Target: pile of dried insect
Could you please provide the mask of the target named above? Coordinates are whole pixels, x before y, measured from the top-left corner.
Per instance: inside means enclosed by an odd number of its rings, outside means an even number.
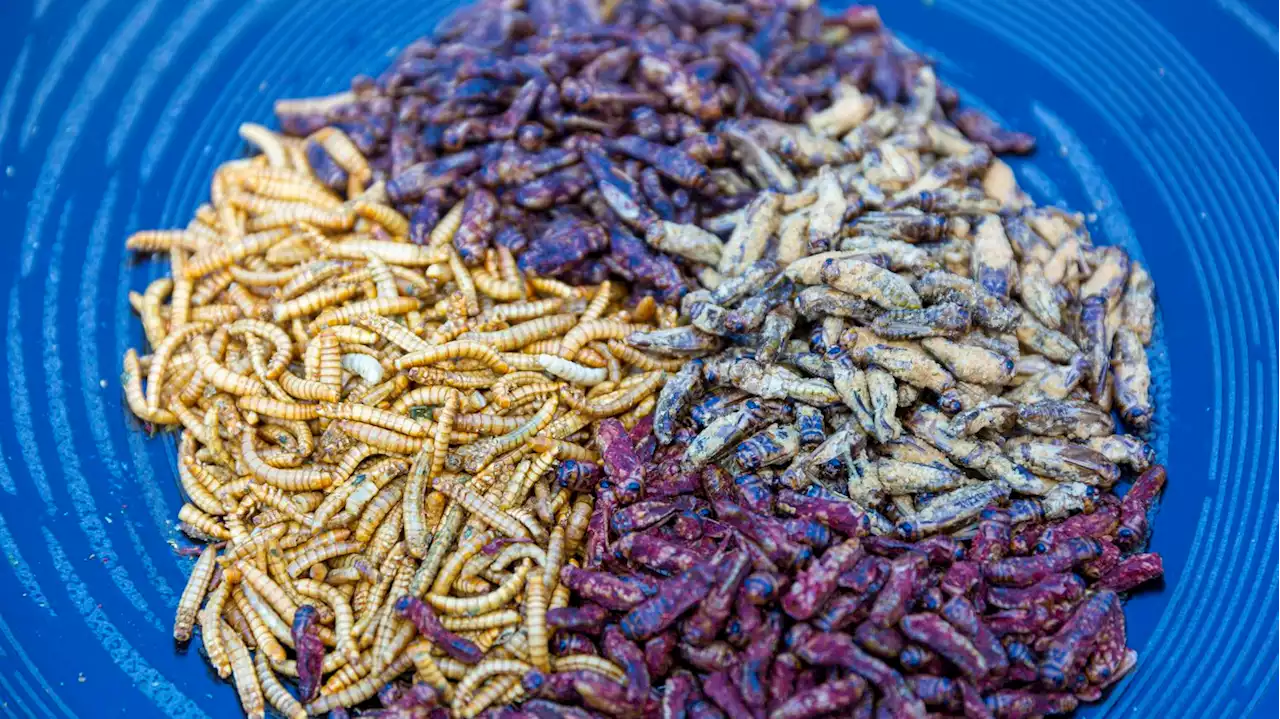
[[[609,283],[579,288],[521,272],[507,248],[485,251],[482,266],[468,269],[450,243],[460,224],[461,206],[445,215],[423,246],[407,243],[408,221],[387,203],[379,182],[347,198],[320,183],[301,142],[247,125],[241,131],[263,154],[222,164],[212,180],[211,197],[185,229],[137,232],[127,240],[131,251],[167,254],[169,274],[133,296],[151,353],[126,352],[123,383],[131,411],[151,425],[181,428],[178,471],[187,501],[178,515],[182,532],[206,543],[180,601],[173,636],[187,642],[197,624],[209,659],[222,677],[233,677],[247,715],[262,717],[266,701],[289,718],[327,712],[367,701],[398,676],[413,671],[417,687],[388,690],[382,700],[397,717],[438,705],[466,718],[524,696],[518,676],[528,669],[579,666],[572,657],[549,660],[544,615],[567,604],[559,570],[577,554],[593,497],[552,482],[558,465],[596,461],[587,425],[605,416],[631,427],[651,412],[667,372],[681,363],[648,355],[619,341],[634,331],[674,325],[675,310],[647,299],[627,310],[619,308],[626,291]],[[364,173],[363,158],[337,135],[322,128],[312,138],[355,177]],[[281,678],[297,681],[297,692],[286,691]]]
[[[917,88],[916,75],[929,64],[883,29],[874,7],[856,6],[827,17],[815,1],[724,2],[716,0],[590,2],[486,0],[461,9],[431,36],[411,43],[379,78],[357,77],[349,91],[331,97],[280,101],[275,108],[283,129],[301,136],[323,127],[343,133],[369,158],[369,177],[386,180],[391,203],[410,219],[410,238],[420,243],[446,207],[464,200],[464,229],[453,238],[464,263],[480,262],[485,246],[504,245],[519,254],[522,268],[575,283],[600,283],[610,272],[663,299],[676,299],[688,286],[680,263],[644,244],[706,262],[706,255],[681,251],[673,234],[692,233],[716,215],[743,207],[762,187],[790,193],[800,188],[788,166],[854,162],[899,120],[898,100],[923,92],[966,135],[999,151],[1030,152],[1030,136],[1003,131],[978,110],[959,110],[956,93],[940,83]],[[369,179],[352,175],[314,143],[305,149],[321,176],[334,188]],[[879,149],[887,173],[909,160]],[[819,133],[786,124],[807,117]],[[936,139],[916,137],[927,146]]]
[[[833,715],[915,717],[962,714],[967,717],[1029,717],[1070,712],[1080,701],[1094,700],[1135,665],[1136,653],[1127,648],[1119,594],[1161,575],[1159,555],[1137,553],[1122,559],[1117,547],[1134,547],[1145,534],[1146,515],[1164,482],[1163,467],[1148,468],[1122,500],[1108,494],[1093,513],[1047,521],[1041,504],[1026,499],[984,510],[971,541],[941,534],[917,541],[870,535],[870,518],[850,499],[812,484],[803,492],[776,485],[767,468],[740,475],[708,461],[708,432],[682,426],[663,447],[644,423],[628,432],[615,422],[600,422],[596,441],[602,456],[596,503],[586,534],[583,567],[563,567],[560,580],[572,590],[571,606],[547,612],[553,654],[597,654],[626,670],[622,679],[591,671],[529,671],[522,682],[534,697],[508,717],[671,716],[794,719]],[[750,439],[735,449],[736,463],[760,455]],[[564,485],[581,486],[582,474],[565,470]]]
[[[815,716],[839,695],[846,706],[874,701],[895,716],[923,716],[925,704],[976,716],[1027,716],[1070,711],[1079,700],[1093,700],[1137,659],[1124,645],[1124,617],[1117,595],[1163,573],[1158,555],[1144,554],[1147,512],[1165,480],[1141,434],[1149,428],[1152,412],[1146,351],[1154,324],[1154,287],[1144,267],[1120,248],[1094,246],[1081,216],[1033,205],[989,147],[964,140],[937,110],[931,70],[919,69],[912,103],[875,127],[876,110],[852,129],[875,137],[861,161],[837,166],[816,162],[796,193],[761,191],[732,221],[728,240],[686,232],[666,248],[704,264],[703,288],[682,298],[681,326],[629,336],[634,348],[692,360],[663,387],[653,419],[658,445],[659,492],[637,496],[608,485],[598,493],[597,511],[617,537],[587,538],[587,563],[594,541],[614,547],[612,568],[641,583],[656,573],[680,572],[630,611],[661,614],[659,633],[679,625],[677,663],[698,674],[706,698],[727,715]],[[689,630],[702,611],[737,593],[724,642],[696,633],[718,653],[703,656]],[[734,551],[757,572],[773,571],[778,606],[750,600],[746,580],[718,573]],[[807,667],[828,684],[793,707],[793,676]],[[779,641],[791,653],[772,704],[762,668],[777,660]],[[833,514],[867,522],[868,539],[822,520]],[[764,611],[757,635],[732,635],[732,626]],[[853,572],[864,555],[882,555],[881,570]],[[802,177],[806,167],[779,154],[769,160]],[[1141,476],[1123,498],[1115,493],[1126,470]],[[595,706],[591,691],[557,695]],[[819,115],[812,115],[807,131],[823,133]],[[593,586],[583,599],[601,603]]]

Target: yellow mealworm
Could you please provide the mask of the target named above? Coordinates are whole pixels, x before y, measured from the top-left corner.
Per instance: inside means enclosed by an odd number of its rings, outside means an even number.
[[[188,503],[181,507],[178,514],[179,521],[191,526],[196,530],[216,540],[226,540],[232,537],[227,530],[218,520],[202,511],[194,505]]]
[[[147,408],[147,401],[142,392],[142,368],[138,363],[138,353],[131,348],[124,352],[124,374],[122,378],[124,385],[124,399],[133,415],[144,421],[160,423],[160,425],[177,425],[179,418],[167,409],[157,409],[154,413]]]
[[[500,358],[509,365],[512,370],[521,371],[538,371],[544,369],[535,355],[519,353],[500,353]]]
[[[247,412],[253,412],[261,416],[293,420],[308,421],[319,417],[319,406],[315,404],[288,402],[261,396],[242,396],[237,399],[237,406]]]
[[[271,632],[266,623],[249,603],[245,597],[242,587],[238,586],[232,593],[231,600],[245,620],[258,651],[264,653],[274,661],[284,661],[287,656],[284,648]]]
[[[130,251],[149,253],[167,252],[176,247],[192,251],[197,251],[201,248],[202,242],[196,234],[185,230],[148,230],[134,233],[127,238],[125,248]]]
[[[434,534],[438,529],[444,514],[448,499],[444,494],[437,491],[430,491],[425,499],[424,522],[428,532]]]
[[[284,147],[279,138],[275,133],[263,126],[253,123],[242,123],[239,127],[238,133],[242,139],[258,148],[267,159],[269,166],[273,168],[287,168],[290,164]]]
[[[414,643],[407,650],[415,669],[415,681],[422,681],[435,688],[446,702],[450,701],[452,697],[452,686],[432,656],[433,645],[428,641],[423,640]]]
[[[539,410],[517,429],[502,435],[485,439],[470,445],[476,451],[463,462],[467,472],[476,472],[491,461],[496,455],[516,447],[548,426],[554,417],[558,404],[557,395],[549,395]]]
[[[567,534],[565,526],[557,526],[552,529],[545,552],[545,560],[543,564],[543,584],[553,590],[559,584],[559,573],[565,558],[567,542]]]
[[[542,526],[539,522],[533,511],[525,507],[520,507],[509,512],[509,515],[514,518],[519,522],[527,529],[529,534],[539,546],[545,545],[549,538],[547,531]]]
[[[525,294],[525,284],[523,280],[519,279],[504,280],[500,279],[484,269],[478,269],[471,272],[471,279],[476,289],[485,296],[498,300],[509,301],[522,299]]]
[[[438,221],[429,234],[427,245],[434,248],[444,247],[450,243],[461,224],[463,212],[463,202],[458,202]]]
[[[284,524],[276,524],[267,527],[257,528],[246,538],[235,538],[233,533],[233,541],[219,557],[218,562],[224,566],[232,564],[242,558],[252,556],[262,548],[280,539],[289,528]],[[228,528],[230,529],[236,526],[239,521],[237,517],[228,517]]]
[[[233,631],[240,637],[247,647],[253,649],[257,647],[250,627],[248,621],[235,604],[232,603],[225,607],[222,614],[222,618],[230,628]]]
[[[270,633],[275,641],[290,648],[294,648],[290,625],[292,618],[287,623],[251,586],[242,582],[237,588],[263,625]],[[327,627],[323,627],[320,632],[322,641],[333,638],[324,635],[329,631]],[[272,658],[272,665],[288,660],[282,658],[278,660]],[[333,617],[330,612],[328,617],[331,622]]]
[[[376,203],[365,200],[357,199],[348,203],[351,209],[357,215],[370,220],[381,226],[394,236],[401,237],[407,237],[409,230],[409,220],[390,206]]]
[[[374,584],[366,596],[363,606],[359,607],[359,616],[353,628],[353,633],[357,636],[363,635],[367,627],[377,614],[386,599],[396,577],[400,574],[404,560],[404,549],[402,543],[396,543],[387,554],[378,567],[379,581]]]
[[[196,618],[196,615],[208,589],[215,564],[216,549],[209,545],[201,553],[192,570],[178,603],[173,630],[173,638],[180,642],[189,641]]]
[[[670,372],[678,371],[686,361],[682,359],[670,359],[653,357],[619,340],[608,340],[607,345],[609,350],[617,359],[642,371],[651,371],[660,370]]]
[[[323,695],[306,705],[306,710],[310,715],[323,714],[339,707],[355,706],[373,697],[381,687],[413,666],[412,662],[408,654],[402,652],[379,672],[365,677],[347,687],[328,695]]]
[[[626,429],[630,430],[636,426],[640,420],[653,412],[656,406],[657,398],[653,393],[646,396],[630,410],[620,416],[620,420]]]
[[[194,307],[193,314],[193,319],[197,319],[196,314],[203,310],[208,310],[210,303],[222,293],[235,279],[229,270],[224,269],[210,273],[194,284],[191,297],[191,302]]]
[[[312,134],[309,138],[319,143],[336,163],[349,174],[356,176],[362,180],[355,190],[349,189],[349,194],[354,195],[363,190],[364,185],[372,176],[372,172],[367,161],[355,144],[341,129],[330,126],[321,129]]]
[[[655,392],[665,380],[665,372],[657,371],[648,374],[629,388],[598,398],[589,400],[582,396],[581,392],[573,388],[563,387],[560,392],[566,403],[578,411],[594,417],[606,417],[620,414],[632,408],[647,396]]]
[[[448,397],[455,394],[459,396],[459,408],[464,411],[473,411],[483,408],[484,397],[476,393],[463,393],[456,389],[448,386],[435,385],[415,388],[398,397],[391,407],[391,411],[397,414],[404,414],[414,407],[429,405],[443,405]]]
[[[330,387],[340,388],[342,383],[342,351],[339,341],[331,333],[323,332],[312,341],[316,347],[316,370],[314,378],[317,382]]]
[[[277,168],[267,168],[246,173],[241,180],[244,188],[255,194],[277,200],[300,202],[331,210],[340,207],[342,203],[341,199],[331,191],[303,173],[287,171],[283,171]]]
[[[173,288],[174,282],[169,278],[160,278],[150,283],[143,294],[139,312],[145,334],[151,347],[157,347],[165,336],[165,324],[161,316],[160,307],[165,297],[169,295]]]
[[[349,662],[342,666],[328,678],[321,687],[319,692],[321,696],[331,695],[348,688],[368,675],[372,667],[371,655],[367,652],[362,654],[357,662]],[[333,653],[340,656],[345,659],[345,655]]]
[[[573,359],[579,350],[592,341],[613,339],[618,340],[624,339],[629,335],[638,330],[645,329],[644,325],[635,325],[614,320],[601,319],[581,322],[568,332],[561,340],[559,356],[566,359]]]
[[[290,236],[286,229],[275,228],[244,236],[236,241],[228,244],[222,244],[196,254],[187,263],[184,274],[188,279],[196,280],[213,271],[222,269],[251,255],[259,254]]]
[[[503,571],[511,564],[519,560],[528,559],[533,561],[540,567],[544,566],[546,559],[545,550],[534,544],[526,542],[520,542],[504,547],[484,571],[491,573],[499,573]]]
[[[439,522],[439,526],[432,536],[428,550],[417,570],[414,572],[409,590],[412,595],[421,597],[431,586],[440,569],[446,554],[452,546],[465,519],[464,511],[455,504],[450,504]]]
[[[364,314],[391,315],[397,315],[416,310],[420,308],[420,301],[411,297],[394,297],[363,300],[346,305],[338,309],[327,309],[309,324],[309,330],[316,331],[326,327],[350,323],[356,318]]]
[[[447,260],[447,252],[403,242],[369,239],[367,235],[357,236],[328,244],[323,252],[332,259],[366,260],[369,255],[374,255],[389,265],[408,267],[424,267]]]
[[[364,328],[351,325],[336,325],[326,330],[338,339],[340,343],[371,345],[375,344],[379,340],[379,335]]]
[[[487,414],[459,414],[454,422],[454,426],[458,431],[490,435],[500,435],[515,430],[529,419],[529,415],[506,416]]]
[[[351,608],[346,598],[337,588],[308,579],[299,579],[295,585],[298,591],[305,596],[322,601],[330,606],[334,615],[334,632],[337,638],[338,648],[346,654],[349,662],[357,660],[359,654],[355,644],[355,636],[353,631],[354,621]]]
[[[497,677],[488,682],[473,698],[462,706],[458,707],[456,701],[453,706],[456,714],[462,719],[472,719],[496,704],[511,704],[519,701],[526,693],[520,682],[520,677],[514,674]]]
[[[287,617],[291,622],[297,607],[295,603],[266,572],[251,563],[244,563],[238,566],[245,584],[250,587],[281,617]]]
[[[298,578],[309,568],[313,565],[347,554],[360,551],[364,545],[358,542],[350,541],[340,541],[315,547],[304,551],[290,562],[287,567],[288,574],[294,578]]]
[[[492,540],[492,534],[486,531],[480,531],[459,541],[448,558],[443,564],[432,585],[431,592],[435,594],[445,595],[454,584],[466,562],[479,554],[484,546]]]
[[[353,537],[356,541],[369,542],[377,529],[386,517],[402,500],[407,480],[396,480],[383,487],[365,506],[356,525]]]
[[[220,515],[225,512],[222,503],[213,493],[210,487],[200,480],[201,475],[197,475],[195,468],[201,466],[192,453],[189,459],[185,460],[180,458],[178,467],[180,484],[184,492],[193,505],[203,512],[210,515]],[[186,434],[194,436],[194,432]]]
[[[622,669],[612,662],[601,656],[589,654],[571,654],[555,658],[551,663],[555,672],[582,671],[588,671],[598,673],[620,683],[626,681],[626,674]]]
[[[604,313],[612,297],[613,284],[607,280],[600,285],[596,291],[580,318],[583,322],[599,319]]]
[[[354,318],[353,323],[382,337],[406,352],[417,352],[431,349],[431,345],[415,335],[405,327],[379,315],[371,314],[365,314]]]
[[[238,265],[232,265],[225,269],[229,276],[238,284],[246,287],[257,288],[263,288],[278,287],[284,285],[299,275],[303,271],[300,266],[289,267],[281,270],[254,270],[243,268]],[[201,283],[209,279],[210,275],[201,280]]]
[[[364,405],[344,403],[322,404],[317,407],[319,416],[337,420],[349,420],[372,425],[415,438],[424,438],[428,436],[428,427],[404,415],[394,413],[390,411]]]
[[[270,343],[274,349],[272,356],[268,360],[264,375],[265,379],[275,379],[284,371],[292,357],[292,343],[286,332],[276,325],[264,321],[251,319],[241,319],[227,326],[228,333],[233,336],[248,335],[260,337]]]
[[[350,529],[343,527],[335,527],[325,531],[307,536],[305,540],[291,548],[287,548],[284,554],[284,560],[288,562],[294,560],[304,553],[328,545],[346,540],[350,537]]]
[[[271,309],[272,317],[275,322],[281,322],[297,317],[304,317],[312,314],[353,297],[359,293],[359,287],[355,285],[339,285],[321,287],[301,295],[273,305]]]
[[[278,541],[267,542],[265,549],[259,555],[266,566],[268,576],[276,583],[291,602],[296,605],[304,603],[302,596],[298,593],[293,584],[292,578],[288,575],[284,551]],[[332,622],[332,613],[328,608],[321,606],[318,611],[320,621],[327,624]],[[256,591],[246,593],[251,602],[258,596]],[[266,612],[260,609],[259,613],[265,616]],[[247,589],[252,590],[252,586],[246,585]],[[288,621],[293,621],[291,616]]]
[[[458,683],[454,688],[455,694],[455,706],[460,702],[470,702],[474,692],[489,678],[497,675],[512,674],[521,677],[535,668],[529,663],[513,659],[486,659],[474,665]]]
[[[402,512],[394,511],[388,513],[373,535],[368,548],[365,553],[370,562],[377,564],[381,562],[388,554],[396,543],[400,540],[402,529]]]
[[[582,291],[578,288],[574,287],[563,282],[552,278],[536,277],[530,276],[528,280],[531,286],[540,294],[551,295],[555,297],[569,299],[582,297]]]
[[[337,402],[340,397],[340,389],[312,380],[299,378],[287,369],[279,376],[279,386],[291,397],[301,400],[311,400]]]
[[[339,420],[338,424],[341,431],[358,440],[385,452],[407,455],[414,454],[420,450],[431,446],[431,440],[412,437],[373,425],[349,420]]]
[[[170,312],[169,331],[171,332],[185,325],[189,318],[193,288],[191,280],[184,277],[182,273],[187,257],[187,252],[183,248],[175,247],[170,250],[170,265],[175,278],[170,300]]]
[[[568,586],[561,583],[556,585],[550,596],[548,606],[549,610],[567,607],[569,604],[571,592]]]
[[[192,335],[190,342],[197,366],[202,375],[217,389],[236,395],[250,395],[263,394],[265,389],[259,380],[233,371],[219,364],[211,354],[208,341],[201,334]]]
[[[580,385],[594,385],[604,381],[608,378],[608,371],[604,369],[590,368],[554,355],[546,354],[535,355],[539,364],[547,373],[564,380]]]
[[[502,607],[514,598],[521,588],[531,569],[531,563],[525,559],[503,584],[492,592],[476,597],[457,598],[430,593],[426,595],[426,600],[442,613],[452,615],[477,615],[492,612]]]
[[[493,586],[491,583],[478,577],[469,577],[467,578],[460,578],[454,581],[451,589],[455,595],[464,597],[482,595],[492,590]]]
[[[311,467],[296,469],[283,469],[270,466],[258,455],[252,433],[244,432],[241,436],[240,448],[241,458],[249,472],[262,481],[288,491],[323,489],[332,483],[333,477],[327,470]]]
[[[408,353],[395,360],[395,367],[399,370],[433,364],[447,360],[470,359],[482,362],[495,372],[504,374],[512,370],[500,357],[497,351],[487,345],[468,341],[454,341],[435,346],[425,350]]]
[[[445,629],[455,632],[474,631],[511,626],[521,623],[520,614],[514,610],[500,610],[479,616],[460,617],[448,616],[439,618]]]
[[[561,298],[549,298],[545,299],[520,301],[498,305],[486,311],[478,320],[485,321],[494,320],[509,321],[517,321],[534,319],[554,313],[564,307],[566,301]]]
[[[221,677],[226,678],[231,674],[231,666],[220,627],[222,622],[220,618],[232,587],[227,574],[223,573],[221,582],[210,592],[205,606],[198,615],[201,628],[201,635],[205,650],[210,662]]]
[[[525,347],[531,343],[548,340],[569,330],[578,322],[573,314],[554,314],[534,318],[503,330],[488,332],[468,332],[461,335],[461,339],[470,340],[485,343],[500,351],[507,351]]]
[[[344,509],[348,515],[358,515],[367,503],[372,500],[383,487],[410,469],[411,463],[402,458],[388,457],[369,466],[350,483],[351,490],[345,500]]]
[[[349,229],[355,224],[355,215],[343,209],[337,210],[328,210],[304,204],[272,201],[277,203],[269,212],[251,217],[244,226],[247,231],[256,233],[304,225],[333,230]],[[296,259],[306,259],[305,255]]]
[[[235,686],[243,709],[246,715],[252,719],[261,719],[265,714],[265,706],[263,694],[248,650],[238,634],[220,620],[214,620],[214,630],[221,632],[226,648]]]
[[[307,714],[303,707],[284,686],[276,676],[264,653],[259,652],[254,654],[254,664],[257,678],[260,684],[266,702],[282,714],[287,719],[306,719]]]
[[[302,524],[306,524],[306,518],[298,509],[290,497],[277,487],[269,485],[255,483],[250,485],[250,491],[262,504],[280,511],[291,520]]]

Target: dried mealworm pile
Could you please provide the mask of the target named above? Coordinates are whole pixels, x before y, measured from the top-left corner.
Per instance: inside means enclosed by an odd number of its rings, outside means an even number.
[[[519,674],[574,662],[548,658],[545,615],[569,599],[558,572],[582,541],[593,497],[553,482],[553,471],[588,467],[597,457],[586,428],[596,418],[612,417],[629,427],[651,412],[667,372],[680,364],[630,348],[619,340],[636,331],[673,325],[676,310],[644,300],[630,310],[618,309],[626,291],[609,283],[577,288],[521,272],[507,249],[490,250],[474,270],[460,261],[450,242],[460,225],[461,206],[444,216],[423,246],[406,242],[407,220],[387,203],[380,183],[337,193],[317,181],[302,144],[255,125],[241,131],[263,154],[222,164],[212,180],[211,197],[185,229],[137,232],[127,242],[132,251],[168,254],[170,273],[133,298],[151,351],[126,353],[124,382],[129,407],[145,423],[180,428],[178,471],[187,500],[179,514],[183,532],[206,543],[180,601],[173,636],[186,642],[197,624],[209,659],[222,677],[233,677],[247,715],[262,717],[265,701],[290,718],[355,706],[410,670],[421,684],[402,696],[387,692],[382,701],[392,708],[442,703],[464,718],[523,697]],[[355,178],[366,177],[364,159],[335,132],[323,129],[311,137]],[[593,657],[582,660],[599,671],[621,671]],[[295,694],[281,683],[297,679]]]

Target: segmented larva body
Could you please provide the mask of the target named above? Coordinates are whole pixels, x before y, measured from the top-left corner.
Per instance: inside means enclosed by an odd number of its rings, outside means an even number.
[[[526,634],[528,639],[530,662],[538,670],[546,672],[551,669],[546,621],[547,601],[546,590],[542,575],[534,571],[528,576],[525,593]]]
[[[532,563],[525,559],[498,588],[488,594],[472,597],[459,598],[427,593],[426,599],[436,609],[446,614],[455,615],[476,615],[489,613],[502,607],[512,600],[520,590],[531,569]]]
[[[426,350],[408,353],[396,359],[394,363],[395,368],[399,370],[429,365],[448,360],[468,359],[480,361],[494,371],[504,375],[513,370],[492,347],[475,342],[459,340],[434,346]]]
[[[355,662],[359,656],[354,630],[354,619],[351,607],[345,595],[336,587],[308,579],[299,579],[295,585],[299,593],[311,598],[320,600],[330,607],[334,615],[334,632],[336,636],[339,650],[345,654],[349,662]]]
[[[237,586],[231,597],[232,605],[239,611],[248,627],[258,651],[267,654],[273,661],[280,662],[285,660],[287,656],[284,649],[268,627],[264,620],[247,600],[242,587]]]
[[[617,682],[624,682],[626,678],[624,670],[609,660],[600,656],[588,654],[571,654],[554,658],[551,664],[555,672],[582,671],[589,671],[604,675]]]
[[[248,717],[259,719],[265,716],[265,706],[263,694],[249,652],[239,634],[219,619],[216,623],[216,630],[221,632],[226,648],[235,686],[243,709]]]
[[[285,687],[276,676],[264,653],[258,651],[254,656],[254,664],[256,675],[261,687],[266,702],[288,719],[306,719],[307,714],[303,707]]]
[[[212,546],[207,546],[201,553],[192,570],[178,603],[173,630],[174,639],[180,642],[189,641],[199,608],[205,597],[215,566],[216,549]]]
[[[475,694],[475,690],[491,677],[507,674],[522,676],[534,668],[530,663],[514,659],[487,659],[473,666],[454,687],[455,697],[455,705],[462,703],[470,703]]]
[[[238,568],[242,575],[244,583],[251,587],[280,617],[287,617],[291,620],[298,607],[295,603],[267,573],[250,562],[242,563]]]

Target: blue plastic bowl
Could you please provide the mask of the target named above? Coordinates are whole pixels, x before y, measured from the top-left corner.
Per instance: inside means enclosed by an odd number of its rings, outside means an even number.
[[[450,3],[251,0],[10,0],[0,11],[0,209],[7,251],[0,269],[0,313],[5,319],[0,434],[0,713],[6,717],[98,716],[241,716],[231,686],[216,680],[196,651],[176,652],[170,634],[173,610],[191,562],[172,551],[185,541],[173,530],[179,499],[172,440],[148,440],[124,408],[119,382],[121,354],[143,340],[126,295],[154,276],[155,265],[136,264],[123,252],[123,239],[134,229],[181,226],[205,195],[213,167],[243,151],[235,130],[241,120],[270,121],[272,99],[338,91],[357,72],[378,72],[399,46],[430,29]],[[1277,279],[1276,7],[1260,0],[1134,2],[1130,0],[903,0],[881,8],[886,20],[908,43],[938,59],[942,75],[971,102],[1042,141],[1038,155],[1015,166],[1024,186],[1038,199],[1090,212],[1095,239],[1124,246],[1147,262],[1158,286],[1161,323],[1153,354],[1158,403],[1156,446],[1171,476],[1155,525],[1153,548],[1165,555],[1165,583],[1128,602],[1129,640],[1141,653],[1137,670],[1084,715],[1209,718],[1273,715],[1277,687]]]

